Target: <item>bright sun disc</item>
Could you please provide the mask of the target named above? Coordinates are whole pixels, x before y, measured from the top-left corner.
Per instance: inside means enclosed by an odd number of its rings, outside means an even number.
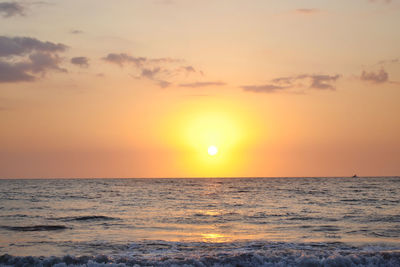
[[[218,150],[217,147],[214,146],[210,146],[208,149],[208,154],[212,156],[216,154],[217,154]]]

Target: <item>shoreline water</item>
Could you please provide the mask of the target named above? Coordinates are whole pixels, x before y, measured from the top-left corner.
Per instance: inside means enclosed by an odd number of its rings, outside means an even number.
[[[298,244],[294,243],[272,242],[260,241],[224,243],[209,243],[199,242],[191,243],[156,241],[144,241],[135,243],[127,244],[123,250],[119,247],[119,253],[99,254],[75,256],[70,255],[41,257],[23,256],[13,256],[6,254],[0,256],[0,266],[91,266],[95,267],[102,266],[229,266],[400,266],[400,247],[362,246],[349,246],[339,242],[333,243],[304,243]]]

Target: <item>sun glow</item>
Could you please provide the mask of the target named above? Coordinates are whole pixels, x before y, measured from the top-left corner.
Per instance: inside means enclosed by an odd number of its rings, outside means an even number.
[[[218,151],[217,147],[213,146],[209,146],[208,149],[208,154],[212,156],[216,155],[218,152]]]
[[[237,176],[245,165],[246,159],[243,152],[251,146],[254,139],[255,128],[253,122],[253,117],[248,115],[247,109],[238,109],[236,105],[228,104],[219,100],[207,99],[201,99],[201,101],[191,101],[168,115],[168,120],[165,120],[165,128],[161,131],[163,134],[162,138],[176,151],[178,166],[184,175],[195,177],[216,177]],[[168,139],[165,138],[167,133]]]

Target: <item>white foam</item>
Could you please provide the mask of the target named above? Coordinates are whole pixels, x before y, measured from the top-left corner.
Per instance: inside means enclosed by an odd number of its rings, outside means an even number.
[[[272,243],[257,241],[237,243],[237,242],[218,244],[196,242],[198,243],[155,241],[145,241],[131,244],[127,250],[118,254],[108,255],[86,256],[77,257],[68,255],[63,257],[21,257],[6,255],[0,256],[0,266],[47,266],[90,266],[94,267],[105,266],[219,266],[234,266],[400,266],[400,250],[396,248],[374,246],[364,247],[347,246],[340,243],[331,244],[319,243],[307,243],[303,244],[289,243]]]

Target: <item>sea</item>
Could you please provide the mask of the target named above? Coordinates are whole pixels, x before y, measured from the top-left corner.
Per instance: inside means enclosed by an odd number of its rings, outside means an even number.
[[[400,266],[400,177],[319,177],[315,178],[206,178],[154,179],[0,179],[0,266],[215,266]]]

